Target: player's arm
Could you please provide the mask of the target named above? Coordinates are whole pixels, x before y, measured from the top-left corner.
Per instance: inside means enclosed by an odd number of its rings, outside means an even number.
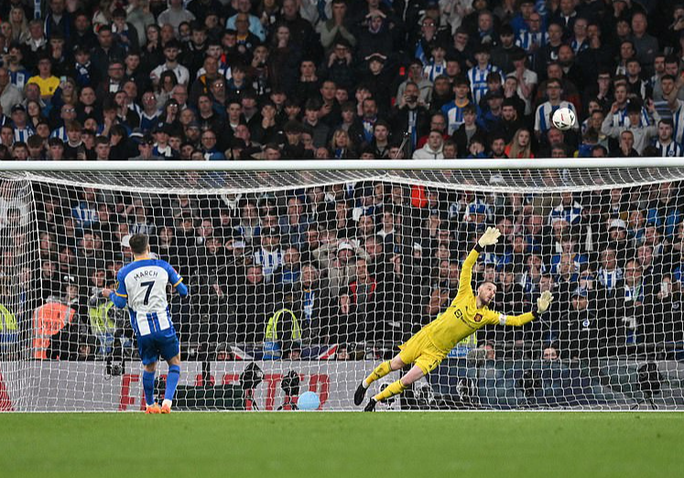
[[[183,278],[176,272],[174,268],[167,263],[167,270],[169,278],[169,281],[179,294],[182,298],[183,297],[187,296],[189,292],[187,286],[183,282]]]
[[[487,246],[496,244],[501,233],[497,228],[488,227],[485,233],[481,236],[476,245],[469,254],[463,264],[459,280],[459,287],[458,292],[459,296],[463,292],[468,292],[472,295],[472,287],[471,283],[472,279],[472,269],[476,262],[480,252]]]
[[[516,316],[507,316],[499,313],[499,325],[521,326],[535,319],[547,311],[554,298],[550,292],[546,291],[545,290],[537,300],[536,308],[535,306],[532,311]]]
[[[124,278],[120,270],[116,277],[118,282],[116,292],[109,289],[102,289],[102,295],[107,298],[111,299],[114,304],[117,308],[124,308],[127,304],[127,297],[128,297]]]

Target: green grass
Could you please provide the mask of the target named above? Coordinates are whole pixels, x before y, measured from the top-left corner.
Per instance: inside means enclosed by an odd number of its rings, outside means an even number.
[[[289,476],[305,478],[314,477],[489,477],[579,477],[655,477],[664,478],[684,476],[684,413],[381,413],[301,413],[176,413],[166,416],[147,416],[141,413],[101,414],[0,414],[0,477],[107,477],[126,478],[130,476],[174,478],[179,476],[264,477]]]

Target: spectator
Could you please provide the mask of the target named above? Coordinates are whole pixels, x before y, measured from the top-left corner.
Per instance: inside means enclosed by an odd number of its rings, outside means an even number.
[[[522,128],[516,131],[510,143],[506,147],[504,151],[505,155],[510,158],[520,159],[523,158],[534,158],[531,148],[531,143],[532,139],[529,130]]]
[[[559,108],[569,108],[576,116],[575,108],[572,104],[566,101],[562,100],[562,96],[563,92],[560,80],[552,79],[546,82],[546,93],[548,100],[538,106],[535,115],[535,121],[534,130],[537,137],[538,138],[547,133],[552,126],[551,116]],[[577,121],[573,129],[577,130],[579,127]]]
[[[444,159],[444,154],[443,150],[444,144],[444,140],[442,134],[439,130],[432,130],[429,135],[427,143],[423,148],[416,150],[413,154],[413,159]]]

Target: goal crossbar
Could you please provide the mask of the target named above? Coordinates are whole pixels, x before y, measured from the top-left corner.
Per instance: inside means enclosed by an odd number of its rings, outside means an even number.
[[[684,168],[684,158],[655,158],[640,157],[636,158],[565,158],[543,159],[506,159],[502,160],[484,159],[444,160],[355,160],[333,161],[303,160],[255,161],[203,161],[199,162],[177,161],[106,161],[101,162],[65,161],[0,161],[0,171],[12,172],[23,171],[29,172],[48,171],[188,171],[298,171],[333,170],[344,171],[377,170],[456,170],[549,169],[614,168]]]

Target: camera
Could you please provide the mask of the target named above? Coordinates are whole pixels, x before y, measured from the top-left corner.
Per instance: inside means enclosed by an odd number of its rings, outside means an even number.
[[[114,357],[111,355],[106,358],[106,374],[110,376],[120,376],[125,374],[125,361],[121,357],[120,361],[114,362]]]

